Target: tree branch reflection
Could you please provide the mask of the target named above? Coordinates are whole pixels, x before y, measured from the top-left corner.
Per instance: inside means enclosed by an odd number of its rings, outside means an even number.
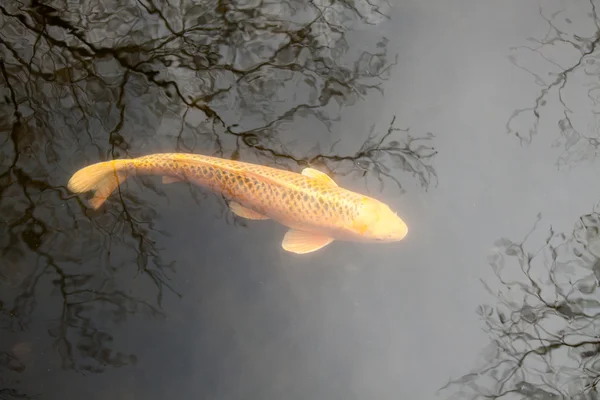
[[[10,387],[13,383],[9,381],[5,378],[5,374],[11,372],[20,373],[25,370],[25,366],[12,352],[4,351],[0,351],[0,400],[30,399],[30,397],[16,389]]]
[[[444,390],[456,389],[451,398],[472,399],[500,399],[512,395],[516,398],[557,399],[590,399],[598,397],[600,377],[600,302],[598,296],[600,273],[600,209],[597,205],[593,212],[582,216],[569,235],[555,232],[551,227],[546,230],[540,228],[541,218],[540,214],[531,232],[522,240],[514,241],[503,238],[495,243],[496,248],[489,260],[497,281],[484,283],[489,292],[498,299],[497,305],[481,305],[477,311],[485,323],[485,329],[492,341],[480,365],[471,373],[449,383]]]
[[[134,190],[119,191],[102,211],[91,211],[79,197],[72,196],[64,186],[72,172],[86,163],[113,158],[131,157],[165,149],[255,160],[288,168],[317,164],[336,174],[353,174],[403,185],[394,169],[413,175],[424,188],[434,181],[432,135],[418,137],[395,127],[395,119],[381,136],[373,129],[355,154],[338,154],[333,145],[327,153],[316,147],[310,154],[295,155],[281,135],[284,125],[315,117],[326,136],[343,109],[379,89],[396,60],[387,56],[387,39],[381,38],[354,55],[346,39],[347,32],[363,24],[378,24],[387,13],[388,3],[371,0],[343,1],[180,1],[176,7],[169,2],[92,0],[75,7],[33,0],[25,2],[10,0],[0,3],[0,91],[5,95],[0,98],[0,255],[0,329],[12,331],[28,330],[41,307],[63,368],[94,372],[135,363],[138,357],[113,349],[111,326],[138,312],[159,318],[165,288],[178,296],[177,289],[169,284],[175,261],[165,259],[155,241],[161,233],[155,223],[157,214],[152,205]],[[131,281],[137,275],[152,285],[145,293],[131,292]],[[167,197],[160,185],[147,178],[140,182],[155,195]],[[195,190],[190,189],[197,202],[202,200]],[[109,323],[96,317],[109,315]],[[19,391],[1,393],[17,397]]]
[[[600,71],[597,64],[600,59],[599,45],[600,41],[600,17],[594,0],[578,0],[565,4],[565,8],[551,9],[550,2],[540,9],[540,15],[547,25],[547,32],[543,38],[528,38],[531,44],[512,48],[509,59],[514,65],[530,74],[539,88],[537,95],[528,107],[517,109],[513,112],[506,125],[507,133],[516,135],[522,142],[530,143],[538,132],[540,124],[549,123],[558,125],[559,135],[553,142],[553,147],[560,147],[564,149],[557,162],[558,168],[569,167],[584,161],[594,159],[599,155],[600,135],[599,113]],[[561,117],[555,121],[556,115]]]

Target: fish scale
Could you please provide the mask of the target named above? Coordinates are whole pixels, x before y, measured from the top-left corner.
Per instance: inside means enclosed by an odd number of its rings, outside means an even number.
[[[286,214],[291,210],[297,225],[311,224],[318,220],[325,220],[334,226],[343,225],[356,217],[357,207],[364,197],[338,187],[332,187],[325,183],[288,171],[231,160],[225,160],[214,157],[194,155],[185,158],[173,153],[165,153],[141,157],[133,160],[136,173],[143,174],[172,175],[203,186],[207,186],[230,199],[235,199],[242,204],[250,207],[267,216]],[[267,182],[260,180],[267,177]],[[266,210],[270,204],[270,211]]]
[[[375,199],[340,187],[326,174],[311,168],[306,168],[300,173],[249,163],[201,155],[178,153],[158,153],[127,160],[115,160],[97,163],[81,169],[74,174],[68,184],[69,189],[78,194],[94,189],[95,193],[89,204],[94,208],[99,208],[119,184],[131,176],[138,175],[162,175],[164,183],[187,181],[210,189],[225,196],[230,202],[231,210],[240,217],[251,219],[272,219],[290,228],[281,244],[285,250],[300,254],[316,251],[335,240],[371,242],[394,242],[403,239],[408,230],[405,223],[385,204]]]

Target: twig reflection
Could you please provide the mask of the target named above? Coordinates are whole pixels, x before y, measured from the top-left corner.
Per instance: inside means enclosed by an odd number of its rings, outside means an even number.
[[[502,239],[496,242],[496,248],[489,260],[498,282],[483,282],[486,287],[498,300],[497,305],[481,305],[478,310],[491,341],[480,366],[471,373],[449,383],[444,390],[455,390],[451,398],[470,399],[497,399],[512,395],[522,398],[549,399],[590,399],[598,397],[600,377],[600,338],[598,334],[600,321],[600,302],[597,297],[600,277],[600,250],[597,243],[600,239],[600,211],[597,206],[594,212],[581,216],[570,235],[555,232],[551,226],[547,231],[540,229],[541,215],[529,234],[521,241]]]
[[[396,60],[387,56],[387,39],[380,37],[376,45],[351,55],[345,34],[359,24],[376,24],[386,15],[386,1],[293,1],[247,3],[216,0],[196,1],[182,0],[176,8],[167,2],[90,0],[80,7],[60,9],[59,3],[7,0],[0,4],[0,189],[0,330],[17,331],[29,329],[36,310],[44,309],[47,327],[64,369],[96,372],[137,362],[137,356],[112,349],[111,325],[139,312],[159,318],[165,288],[177,296],[177,288],[169,284],[175,260],[166,260],[154,240],[163,233],[156,228],[156,210],[134,190],[120,191],[102,211],[92,212],[79,197],[71,195],[64,186],[74,170],[91,161],[134,156],[154,150],[188,151],[234,158],[251,156],[266,164],[285,166],[319,164],[335,173],[367,175],[402,186],[396,168],[411,173],[425,188],[437,177],[432,163],[432,135],[417,137],[396,128],[393,120],[387,132],[378,136],[374,129],[354,155],[336,154],[334,146],[325,154],[318,149],[302,157],[288,150],[279,132],[285,124],[311,116],[321,122],[325,134],[339,118],[340,110],[358,101],[373,90],[379,90]],[[144,293],[131,293],[131,269],[152,284]],[[161,186],[144,179],[141,183],[158,196],[166,196]],[[19,397],[20,391],[2,388],[1,398]],[[99,312],[110,317],[108,323],[96,318]],[[196,190],[191,190],[197,201],[202,201]]]

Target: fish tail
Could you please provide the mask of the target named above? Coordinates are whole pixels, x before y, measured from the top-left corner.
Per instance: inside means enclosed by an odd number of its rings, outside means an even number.
[[[81,193],[92,190],[95,191],[94,196],[89,202],[90,206],[95,209],[99,208],[116,188],[127,179],[129,170],[136,164],[133,160],[111,160],[111,161],[96,163],[78,170],[71,178],[68,183],[68,189],[75,193]]]

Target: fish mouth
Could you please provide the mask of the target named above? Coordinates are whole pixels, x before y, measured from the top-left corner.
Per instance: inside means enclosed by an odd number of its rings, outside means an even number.
[[[380,220],[378,226],[373,227],[373,229],[377,234],[373,235],[370,241],[385,243],[397,242],[403,240],[408,233],[408,227],[404,221],[396,215],[389,218],[387,223],[385,220]],[[391,219],[394,221],[389,221]]]
[[[402,222],[402,229],[398,240],[402,240],[403,239],[407,236],[408,232],[408,225],[407,227],[406,223]]]
[[[395,228],[393,232],[390,236],[390,239],[392,239],[392,241],[400,241],[404,239],[407,235],[408,233],[408,227],[407,225],[402,218],[399,217],[397,213],[394,213],[395,219]]]
[[[375,242],[386,243],[390,243],[402,241],[407,235],[408,231],[407,227],[400,229],[396,232],[391,233],[387,235],[379,237],[374,239]]]
[[[393,242],[401,241],[402,240],[407,236],[408,232],[408,226],[401,219],[400,222],[399,226],[395,232],[389,236],[389,240]]]

